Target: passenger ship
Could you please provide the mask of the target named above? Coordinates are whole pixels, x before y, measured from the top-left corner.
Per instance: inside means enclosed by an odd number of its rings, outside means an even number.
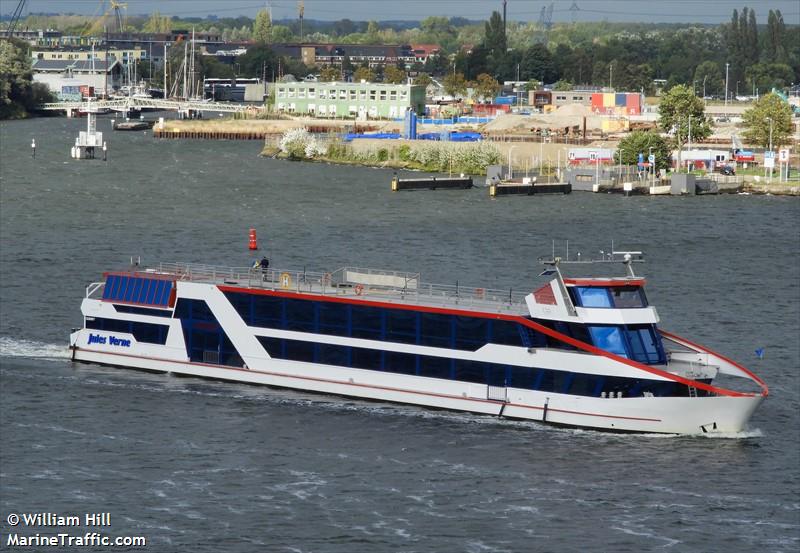
[[[73,360],[108,365],[252,383],[602,430],[685,434],[741,431],[769,390],[763,380],[730,359],[658,327],[659,316],[644,294],[645,280],[634,274],[632,263],[643,260],[638,252],[613,252],[600,261],[625,263],[626,276],[615,278],[569,278],[562,275],[560,258],[543,259],[550,282],[530,293],[423,283],[419,274],[343,267],[330,273],[224,268],[186,264],[163,264],[147,269],[133,264],[125,270],[105,273],[103,281],[88,285],[81,307],[84,325],[69,337]],[[746,389],[741,391],[713,384],[718,375],[738,377]]]

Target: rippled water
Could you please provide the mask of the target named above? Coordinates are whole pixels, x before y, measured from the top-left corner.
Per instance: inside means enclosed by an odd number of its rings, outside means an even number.
[[[84,120],[49,119],[0,124],[0,428],[2,535],[6,538],[8,512],[112,512],[110,535],[145,535],[155,551],[645,551],[796,551],[800,545],[800,322],[799,205],[796,199],[769,197],[628,198],[587,194],[491,200],[485,190],[389,193],[390,171],[283,162],[257,158],[257,142],[157,142],[145,133],[109,133],[110,161],[70,161],[68,149]],[[247,266],[247,230],[253,226],[276,267],[330,270],[346,264],[420,271],[427,281],[527,290],[538,282],[536,257],[550,253],[552,238],[587,256],[615,245],[647,252],[648,293],[667,327],[743,362],[768,382],[772,394],[755,414],[749,431],[722,438],[635,436],[568,430],[478,416],[69,363],[66,347],[69,329],[80,324],[79,306],[85,285],[137,254],[146,262],[186,261]],[[30,138],[38,141],[36,160],[30,158]],[[761,361],[753,351],[763,346],[767,352]]]

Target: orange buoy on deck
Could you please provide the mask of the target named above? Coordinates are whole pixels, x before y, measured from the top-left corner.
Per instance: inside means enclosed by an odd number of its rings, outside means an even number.
[[[257,242],[256,230],[254,229],[250,229],[249,232],[249,249],[252,250],[256,250],[258,249]]]

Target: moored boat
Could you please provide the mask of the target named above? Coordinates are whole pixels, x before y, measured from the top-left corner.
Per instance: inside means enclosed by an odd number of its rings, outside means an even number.
[[[628,274],[614,278],[569,278],[562,275],[559,258],[544,260],[551,280],[531,293],[424,283],[419,274],[346,267],[330,273],[250,268],[237,269],[185,264],[162,264],[146,269],[136,266],[104,274],[105,280],[88,285],[81,309],[85,324],[69,337],[73,360],[276,386],[604,430],[670,433],[739,432],[769,391],[763,380],[732,360],[658,327],[659,316],[644,294],[645,280],[634,274],[632,263],[641,260],[638,252],[614,252],[601,262],[624,262]],[[750,385],[742,391],[719,386],[716,380],[730,376]]]

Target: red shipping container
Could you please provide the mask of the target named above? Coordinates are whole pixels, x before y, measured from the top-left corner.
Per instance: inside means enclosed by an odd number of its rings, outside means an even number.
[[[626,100],[626,106],[628,114],[634,114],[638,115],[641,111],[640,100],[640,94],[628,94]]]
[[[591,107],[593,112],[600,112],[604,111],[603,108],[603,93],[593,93],[591,96]]]

